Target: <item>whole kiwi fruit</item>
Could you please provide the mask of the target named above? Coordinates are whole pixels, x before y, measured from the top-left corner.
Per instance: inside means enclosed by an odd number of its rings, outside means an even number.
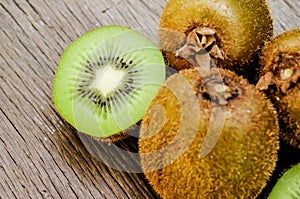
[[[298,163],[298,164],[287,170],[280,178],[276,184],[273,188],[268,198],[271,199],[296,199],[300,198],[300,163]]]
[[[279,121],[281,138],[287,143],[299,149],[300,149],[300,75],[300,28],[289,30],[279,35],[264,47],[260,60],[261,70],[260,68],[259,80],[256,87],[263,91],[264,91],[271,100],[277,110]]]
[[[194,63],[191,63],[188,58],[195,55],[200,54],[203,49],[207,51],[213,59],[217,66],[233,70],[240,73],[251,63],[258,57],[258,52],[265,42],[270,40],[273,34],[273,24],[269,9],[265,0],[169,0],[162,13],[160,22],[159,37],[160,45],[168,60],[170,65],[178,69],[194,67]]]
[[[118,135],[124,135],[124,131],[136,123],[141,120],[151,100],[154,96],[165,80],[165,66],[163,57],[161,52],[150,40],[139,33],[127,27],[119,26],[103,26],[87,33],[77,39],[70,45],[67,48],[61,57],[55,75],[53,85],[53,100],[56,108],[62,117],[80,132],[100,138],[113,137],[118,139]]]
[[[231,71],[218,68],[212,69],[209,73],[202,76],[198,69],[184,69],[168,78],[165,84],[159,91],[151,103],[142,122],[139,143],[139,152],[141,156],[141,164],[147,178],[154,189],[163,199],[172,198],[254,198],[259,194],[273,172],[277,158],[277,152],[279,147],[278,134],[279,129],[276,116],[276,112],[271,103],[255,86],[250,84],[244,79]],[[220,133],[208,135],[209,129],[218,130],[217,126],[222,127]],[[202,155],[201,150],[204,146],[209,148],[209,152]],[[215,138],[218,142],[212,147],[203,143],[214,143]],[[218,116],[224,114],[224,118]]]

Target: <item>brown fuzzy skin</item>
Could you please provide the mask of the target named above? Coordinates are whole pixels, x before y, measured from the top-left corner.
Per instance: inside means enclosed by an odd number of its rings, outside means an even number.
[[[207,27],[216,30],[217,43],[224,56],[224,60],[216,59],[214,61],[218,66],[236,71],[241,71],[252,61],[257,57],[257,53],[266,41],[270,40],[273,34],[273,24],[269,9],[265,0],[219,0],[215,1],[205,0],[170,0],[164,9],[161,17],[159,35],[160,44],[167,57],[170,64],[178,70],[185,68],[194,68],[191,64],[184,59],[180,58],[174,56],[174,52],[180,48],[183,44],[185,36],[196,27]]]
[[[106,137],[101,137],[91,136],[91,137],[99,142],[115,143],[128,138],[133,135],[137,135],[140,129],[140,122],[138,122],[125,130],[110,136]]]
[[[117,142],[121,140],[123,140],[129,137],[129,136],[126,132],[122,131],[118,133],[107,137],[100,137],[90,136],[94,139],[100,142],[104,142],[113,143]]]
[[[274,104],[275,108],[277,109],[280,128],[280,136],[285,142],[299,149],[300,149],[300,72],[300,28],[287,31],[279,35],[266,45],[263,51],[260,62],[261,67],[260,72],[260,78],[256,86],[261,90],[264,91]],[[282,78],[285,76],[282,75],[284,70],[290,70],[292,72],[289,78]]]
[[[280,102],[274,103],[278,110],[278,117],[281,130],[280,135],[283,140],[287,143],[294,147],[299,149],[300,151],[300,85],[298,82],[297,86],[293,87],[292,89],[288,90],[287,95],[283,96],[280,100]]]
[[[203,80],[196,69],[188,69],[180,72],[188,81],[197,98],[195,106],[190,107],[192,111],[198,105],[200,110],[199,115],[198,127],[196,130],[196,135],[188,149],[176,160],[171,164],[158,170],[148,171],[154,166],[158,166],[180,151],[182,142],[190,136],[192,129],[186,129],[181,142],[177,142],[172,151],[168,154],[161,156],[141,156],[142,168],[146,171],[145,175],[149,182],[157,192],[163,199],[184,198],[254,198],[259,194],[269,178],[275,166],[277,158],[277,151],[279,147],[278,136],[279,129],[276,117],[276,112],[270,103],[261,92],[256,89],[245,80],[231,72],[220,69],[218,69],[226,85],[232,88],[238,88],[238,96],[228,101],[226,108],[226,120],[219,139],[212,151],[203,158],[199,157],[200,148],[208,129],[211,107],[217,105],[203,97],[205,93],[199,91],[199,86],[203,84]],[[139,142],[139,150],[140,154],[153,152],[165,147],[173,140],[177,133],[183,113],[181,113],[180,105],[174,94],[167,88],[163,87],[151,103],[151,105],[142,122],[141,135]],[[158,105],[165,109],[166,120],[161,127],[161,113],[150,108]],[[176,85],[181,91],[183,96],[188,96],[187,101],[191,98],[187,88],[181,90],[182,84]],[[177,74],[172,76],[167,80],[166,85],[172,79],[175,83],[180,75]],[[161,129],[158,133],[154,131]]]
[[[277,36],[266,45],[263,49],[262,56],[261,54],[260,61],[261,69],[260,76],[263,76],[266,72],[276,69],[274,68],[276,63],[278,64],[278,61],[280,61],[278,57],[282,54],[290,53],[291,54],[300,54],[299,49],[300,51],[300,28],[289,30],[288,30]]]
[[[279,78],[279,74],[276,74],[277,71],[284,69],[296,67],[299,71],[300,67],[300,28],[287,31],[281,34],[276,37],[266,45],[263,49],[262,54],[260,57],[260,73],[259,75],[261,79],[264,76],[269,72],[272,72],[274,77],[277,75]],[[275,82],[279,88],[281,82]],[[292,80],[288,79],[290,81],[286,81],[286,83],[290,84]],[[300,75],[299,72],[296,74],[298,79]],[[264,85],[265,87],[268,86],[271,82],[266,82],[268,85]]]

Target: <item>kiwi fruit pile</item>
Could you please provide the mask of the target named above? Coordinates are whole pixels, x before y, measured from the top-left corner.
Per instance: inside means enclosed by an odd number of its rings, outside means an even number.
[[[273,24],[269,9],[265,0],[220,0],[216,1],[202,0],[169,0],[162,13],[160,22],[159,37],[161,47],[167,58],[171,66],[178,69],[189,68],[196,66],[189,60],[190,52],[191,47],[196,55],[204,48],[210,54],[214,62],[219,67],[228,68],[240,73],[256,59],[260,48],[268,41],[270,40],[273,34]],[[191,39],[195,41],[191,43]]]
[[[278,153],[281,149],[282,140],[295,148],[300,149],[300,82],[300,29],[289,31],[273,39],[273,23],[266,0],[169,0],[162,13],[158,32],[160,48],[156,47],[149,39],[131,28],[116,25],[100,27],[87,33],[76,40],[67,48],[60,59],[53,83],[53,99],[56,109],[63,118],[80,132],[93,137],[93,148],[100,141],[116,142],[130,136],[131,129],[136,133],[140,166],[146,178],[161,198],[259,198],[272,178],[280,160]],[[299,193],[299,178],[288,177],[284,174],[272,191],[270,198],[276,198],[277,192],[284,189],[290,190],[283,193],[286,198]],[[299,175],[299,168],[287,172]],[[290,178],[292,183],[283,185]],[[247,77],[247,73],[251,73],[251,80]]]
[[[73,42],[65,51],[61,57],[54,79],[53,88],[53,99],[55,106],[62,117],[79,131],[100,138],[112,137],[112,140],[125,137],[124,131],[134,125],[141,120],[145,112],[150,101],[161,86],[165,79],[165,66],[163,57],[159,49],[148,39],[139,33],[129,28],[120,26],[106,26],[90,31]]]
[[[298,163],[298,164],[289,169],[283,174],[274,187],[269,196],[269,199],[293,199],[300,198],[300,163]]]
[[[290,30],[279,35],[264,47],[260,62],[261,67],[259,76],[260,77],[256,87],[266,93],[273,103],[278,112],[278,116],[280,127],[280,137],[287,143],[299,149],[300,151],[300,28],[296,29]]]
[[[246,72],[256,74],[260,66],[257,60],[263,60],[267,55],[261,52],[264,47],[273,43],[273,22],[266,1],[241,1],[227,0],[217,1],[169,0],[163,11],[160,23],[159,36],[161,48],[169,65],[180,71],[179,74],[185,77],[193,89],[198,100],[199,118],[199,125],[189,126],[196,121],[190,119],[191,124],[181,124],[187,116],[180,109],[183,103],[178,102],[179,95],[170,91],[170,82],[175,83],[178,90],[187,91],[186,87],[176,81],[178,75],[168,78],[165,86],[159,92],[153,100],[142,122],[140,135],[139,148],[141,154],[150,154],[142,156],[141,163],[147,179],[162,198],[262,198],[266,195],[262,189],[273,178],[276,169],[283,169],[278,167],[279,131],[282,125],[281,119],[282,109],[274,108],[274,100],[266,98],[270,97],[255,87],[256,81],[249,84],[250,79],[246,80],[237,76]],[[292,132],[298,134],[294,127],[299,127],[299,101],[298,73],[295,66],[285,71],[291,80],[288,90],[292,88],[289,94],[297,103],[284,108],[293,115],[288,121],[293,124]],[[224,85],[220,86],[216,85],[217,90],[226,92],[221,95],[212,88],[203,90],[203,84],[211,84],[212,76],[218,76],[213,71],[215,67],[228,69],[234,72],[219,70]],[[299,64],[298,56],[291,55],[299,53],[299,44],[294,44],[294,52],[284,57],[293,57],[289,62]],[[222,123],[222,117],[218,116],[221,120],[219,125],[214,112],[217,106],[220,114],[224,115],[223,111],[228,109],[232,111],[225,111],[226,119]],[[255,158],[243,161],[243,154],[252,154]],[[239,149],[235,148],[238,142],[245,147],[244,141],[249,148]],[[247,140],[247,133],[254,139],[266,139],[263,141]],[[255,120],[250,120],[250,114],[255,112]],[[299,34],[290,41],[292,46],[292,40],[299,40]],[[261,69],[259,76],[263,76],[265,69]],[[215,127],[214,132],[210,132],[211,125]],[[259,168],[250,168],[252,164]],[[187,102],[191,103],[192,99],[187,93],[190,98]],[[185,111],[192,113],[192,108]],[[161,150],[161,154],[153,153]],[[197,69],[192,72],[191,68]],[[161,114],[167,115],[162,118]],[[179,134],[182,139],[177,138]],[[242,132],[241,137],[237,136]]]

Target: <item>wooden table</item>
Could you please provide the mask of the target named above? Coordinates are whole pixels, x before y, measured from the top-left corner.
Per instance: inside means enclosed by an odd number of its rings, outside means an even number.
[[[97,159],[90,155],[79,138],[75,130],[62,119],[55,110],[52,101],[52,83],[57,64],[65,48],[75,39],[88,31],[100,26],[115,24],[129,26],[135,29],[150,27],[158,27],[161,12],[167,0],[90,0],[86,1],[66,0],[1,0],[0,5],[0,44],[1,50],[0,55],[0,198],[95,198],[159,198],[147,183],[142,174],[123,172],[111,168],[97,161]],[[275,35],[292,28],[300,27],[300,0],[269,0],[274,20]],[[149,37],[156,38],[156,31],[146,31]]]

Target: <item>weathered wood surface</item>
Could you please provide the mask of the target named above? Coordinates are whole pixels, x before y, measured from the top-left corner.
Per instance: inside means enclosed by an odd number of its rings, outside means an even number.
[[[148,27],[158,27],[160,14],[167,0],[91,0],[85,1],[73,0],[1,0],[0,5],[0,48],[0,179],[0,198],[140,198],[159,198],[147,183],[142,174],[117,171],[99,162],[89,154],[72,127],[63,121],[55,110],[51,98],[53,77],[61,54],[68,45],[79,36],[94,28],[104,25],[118,24],[132,27],[136,29]],[[269,0],[274,20],[275,34],[300,26],[300,0]],[[155,30],[146,32],[150,37],[155,38]]]

